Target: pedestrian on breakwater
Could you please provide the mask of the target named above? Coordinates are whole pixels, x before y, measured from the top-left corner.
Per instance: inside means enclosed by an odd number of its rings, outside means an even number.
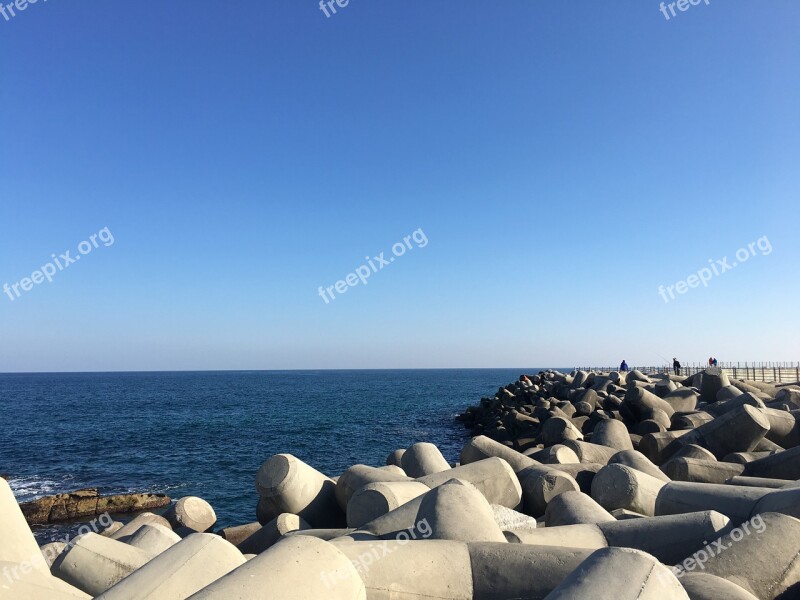
[[[625,360],[623,358],[623,361],[621,362],[619,370],[622,372],[626,372],[629,371],[629,368]]]
[[[717,367],[718,366],[718,362],[716,358],[714,357],[712,360],[712,365],[713,367]]]
[[[714,364],[714,359],[713,357],[709,357],[708,363],[709,367],[713,366]]]
[[[681,366],[680,362],[675,358],[673,356],[673,367],[675,375],[676,375],[680,376]]]

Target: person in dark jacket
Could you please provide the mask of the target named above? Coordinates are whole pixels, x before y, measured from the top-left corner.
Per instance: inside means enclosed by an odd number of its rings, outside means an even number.
[[[675,358],[673,358],[673,367],[675,375],[676,375],[680,376],[681,366],[680,362]]]
[[[619,367],[620,372],[625,372],[629,371],[629,368],[624,358],[620,365],[620,369]]]

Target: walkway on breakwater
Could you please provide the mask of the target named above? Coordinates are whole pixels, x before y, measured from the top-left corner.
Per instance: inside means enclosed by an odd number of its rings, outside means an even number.
[[[785,383],[800,383],[800,362],[719,362],[718,366],[730,377],[746,380]],[[672,364],[666,364],[659,366],[630,366],[631,370],[635,369],[647,374],[672,373]],[[708,367],[707,363],[682,363],[681,374],[688,377],[701,372]],[[618,366],[612,367],[576,367],[576,370],[603,372],[609,372],[618,370]]]

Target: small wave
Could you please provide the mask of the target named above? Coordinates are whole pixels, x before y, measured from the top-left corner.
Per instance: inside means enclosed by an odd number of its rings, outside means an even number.
[[[72,476],[65,476],[60,480],[56,480],[38,476],[28,476],[26,477],[10,477],[8,482],[18,502],[26,502],[44,496],[64,492],[68,487],[68,482],[74,479]]]

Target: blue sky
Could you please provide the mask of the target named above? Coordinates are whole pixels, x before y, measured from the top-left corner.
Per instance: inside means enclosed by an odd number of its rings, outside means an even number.
[[[676,355],[683,360],[800,360],[797,312],[800,197],[800,3],[710,0],[666,20],[653,0],[464,3],[353,0],[328,19],[313,0],[137,3],[41,0],[7,21],[0,16],[0,102],[0,284],[16,284],[50,260],[107,227],[115,239],[18,297],[0,296],[0,371],[568,366],[582,364],[654,364]],[[317,288],[330,286],[419,228],[428,240],[326,305]],[[666,303],[657,290],[684,279],[766,235],[771,249]]]

